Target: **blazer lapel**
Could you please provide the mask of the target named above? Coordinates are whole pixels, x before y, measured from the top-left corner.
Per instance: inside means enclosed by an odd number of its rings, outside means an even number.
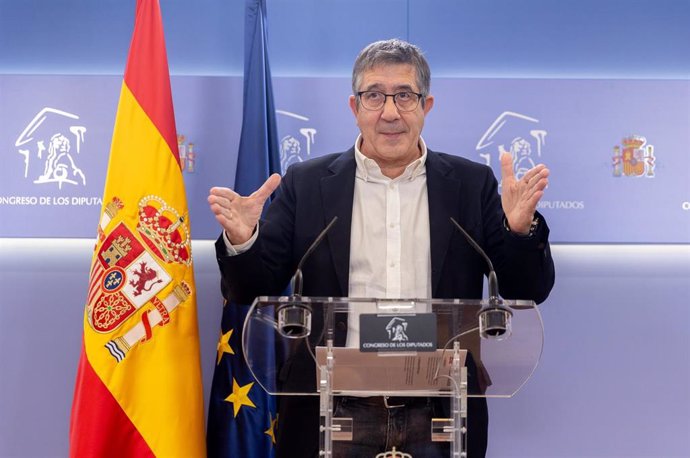
[[[437,289],[446,255],[452,235],[455,230],[450,220],[451,215],[457,219],[460,207],[460,180],[454,176],[452,166],[435,153],[427,149],[426,173],[427,177],[427,188],[429,205],[430,243],[432,275],[432,297],[436,297]]]
[[[321,189],[323,213],[325,217],[324,224],[328,224],[336,215],[339,219],[330,230],[326,238],[330,248],[335,270],[341,290],[341,296],[347,296],[349,289],[349,268],[351,227],[356,165],[354,154],[354,147],[335,159],[329,166],[331,175],[321,178]]]

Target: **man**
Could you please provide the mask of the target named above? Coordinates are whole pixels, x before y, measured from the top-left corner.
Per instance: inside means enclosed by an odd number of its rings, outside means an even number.
[[[234,301],[250,302],[258,295],[280,295],[308,247],[334,215],[340,218],[303,267],[303,294],[307,296],[481,298],[486,265],[449,222],[453,216],[488,253],[496,269],[502,296],[543,301],[548,296],[554,281],[554,270],[548,243],[548,227],[535,208],[548,183],[549,169],[539,164],[517,181],[513,173],[512,157],[502,156],[503,196],[497,194],[497,183],[489,168],[464,159],[429,150],[421,137],[425,116],[434,106],[428,65],[417,46],[396,39],[369,44],[359,55],[354,66],[349,104],[361,133],[348,152],[325,156],[292,166],[282,180],[274,174],[251,196],[240,196],[228,188],[212,188],[208,201],[224,231],[216,246],[225,294]],[[336,456],[372,456],[393,446],[414,456],[447,456],[447,443],[415,450],[414,441],[430,439],[428,420],[437,413],[436,406],[418,398],[392,407],[385,399],[375,398],[346,398],[337,404],[336,417],[345,414],[384,423],[383,432],[372,426],[357,432],[352,444],[339,443]],[[280,398],[277,456],[318,456],[318,398],[304,399]],[[474,398],[469,407],[469,457],[484,456],[486,448],[486,402]],[[285,370],[287,382],[315,384],[313,363],[306,359]],[[357,323],[340,323],[336,339],[354,346],[358,341]],[[258,222],[266,199],[280,186],[262,222]]]

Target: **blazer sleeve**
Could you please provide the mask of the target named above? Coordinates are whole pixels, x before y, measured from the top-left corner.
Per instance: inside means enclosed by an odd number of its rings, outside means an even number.
[[[487,174],[482,190],[484,214],[483,222],[487,253],[492,260],[497,275],[501,297],[512,299],[530,299],[540,304],[547,298],[554,284],[555,278],[555,271],[549,243],[549,228],[543,215],[536,213],[539,222],[535,233],[527,237],[517,235],[506,229],[504,222],[504,216],[496,178],[491,174]]]

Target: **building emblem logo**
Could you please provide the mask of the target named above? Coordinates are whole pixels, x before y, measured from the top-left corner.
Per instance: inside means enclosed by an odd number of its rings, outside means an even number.
[[[306,122],[302,127],[297,127],[294,132],[289,133],[281,138],[279,146],[281,169],[281,174],[284,174],[289,166],[295,163],[304,161],[311,157],[311,149],[315,142],[315,138],[317,130],[308,124],[309,118],[298,114],[282,110],[276,110],[277,114],[296,120]]]
[[[615,145],[612,159],[613,177],[619,177],[623,176],[632,177],[643,177],[653,178],[655,175],[655,161],[654,146],[648,143],[645,137],[637,135],[632,135],[622,139],[622,145]]]
[[[79,168],[77,159],[82,150],[86,128],[79,120],[79,116],[68,112],[52,108],[45,107],[31,120],[16,140],[15,145],[17,151],[23,158],[24,165],[23,176],[36,184],[44,184],[57,183],[59,190],[65,184],[80,186],[86,186],[86,177],[83,171]]]
[[[485,161],[486,165],[491,166],[500,163],[499,159],[502,153],[510,153],[513,159],[514,172],[517,179],[519,179],[539,162],[544,148],[547,131],[541,128],[539,119],[515,112],[506,111],[499,115],[481,137],[475,148],[478,153]]]
[[[393,317],[390,321],[385,328],[388,334],[389,340],[393,342],[404,342],[409,340],[409,339],[406,333],[408,325],[408,323],[405,319],[398,317]]]

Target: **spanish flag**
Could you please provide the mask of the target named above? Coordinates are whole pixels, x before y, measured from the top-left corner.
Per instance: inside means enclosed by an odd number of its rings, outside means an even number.
[[[157,0],[137,0],[135,25],[115,123],[97,239],[91,266],[89,287],[85,307],[83,344],[75,387],[70,428],[70,455],[74,457],[134,457],[149,456],[172,457],[205,457],[203,400],[189,216],[178,152],[169,76],[160,9]]]

